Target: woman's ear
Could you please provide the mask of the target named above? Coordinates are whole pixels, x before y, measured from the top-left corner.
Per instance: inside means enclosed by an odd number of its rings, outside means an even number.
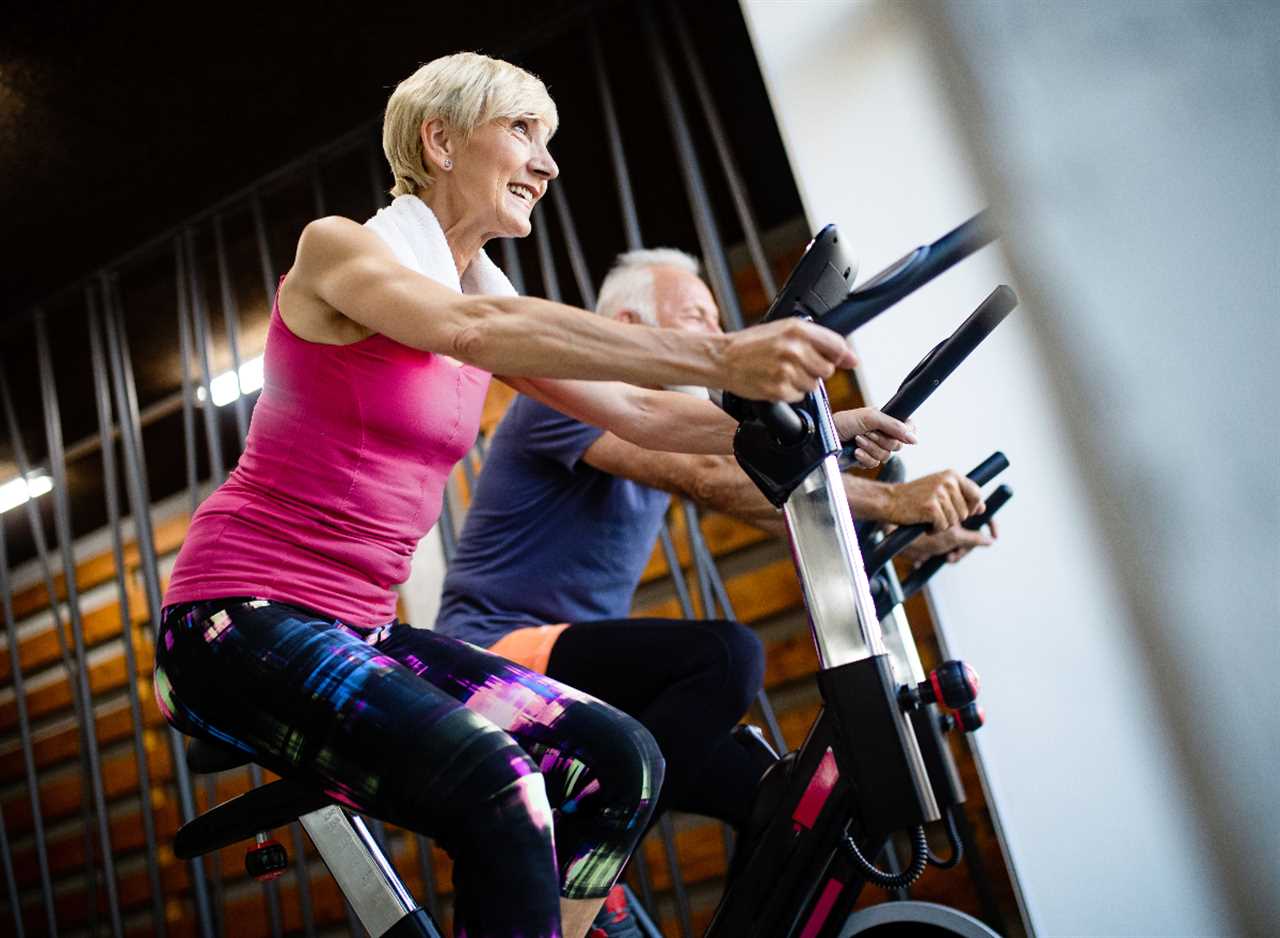
[[[442,119],[436,118],[422,122],[420,134],[425,162],[434,168],[447,171],[452,168],[455,146],[448,129]]]
[[[624,308],[614,315],[614,320],[629,324],[639,324],[643,321],[637,312]]]

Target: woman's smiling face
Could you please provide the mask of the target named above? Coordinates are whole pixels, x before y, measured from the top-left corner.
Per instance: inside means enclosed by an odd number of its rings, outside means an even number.
[[[530,213],[559,171],[547,148],[550,133],[543,122],[532,115],[497,119],[476,129],[455,157],[449,181],[453,194],[459,201],[468,220],[482,226],[491,237],[525,237],[531,232]]]

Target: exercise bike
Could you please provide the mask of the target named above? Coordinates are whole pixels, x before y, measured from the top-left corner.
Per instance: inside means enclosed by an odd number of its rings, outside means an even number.
[[[978,694],[976,677],[957,661],[921,680],[890,656],[839,479],[839,445],[824,388],[820,387],[797,405],[751,402],[726,395],[726,409],[740,421],[734,448],[740,464],[774,505],[782,509],[822,665],[817,679],[826,705],[799,750],[776,759],[761,782],[756,817],[738,845],[740,857],[706,938],[837,938],[864,882],[891,886],[917,878],[929,858],[922,825],[940,818],[939,801],[918,735],[916,715],[936,701],[963,716]],[[283,778],[226,801],[185,824],[174,837],[175,856],[191,859],[244,840],[257,839],[245,862],[251,875],[264,880],[285,871],[285,849],[262,833],[299,820],[360,922],[371,936],[440,938],[440,928],[408,892],[363,821],[315,790]],[[829,226],[812,242],[765,318],[803,314],[847,335],[995,237],[980,215],[933,244],[919,248],[852,293],[852,265],[844,261],[836,230]],[[185,758],[196,774],[227,770],[249,764],[245,754],[205,739],[193,739]],[[906,871],[888,875],[869,862],[896,830],[913,830],[913,856]],[[1012,307],[1012,292],[1002,287],[997,305]],[[981,482],[999,467],[986,467]]]

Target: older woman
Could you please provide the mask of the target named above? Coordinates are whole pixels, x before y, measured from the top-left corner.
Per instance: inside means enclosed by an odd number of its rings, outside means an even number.
[[[278,295],[268,332],[265,382],[240,464],[195,515],[170,580],[157,656],[156,690],[166,716],[178,729],[235,745],[280,774],[311,783],[362,812],[435,837],[454,859],[456,934],[471,936],[582,936],[645,825],[662,779],[663,763],[652,738],[638,723],[598,701],[466,644],[396,622],[393,585],[405,580],[413,548],[438,517],[447,474],[473,442],[490,374],[549,404],[648,448],[729,453],[733,422],[705,401],[634,385],[718,385],[756,399],[794,399],[853,358],[842,338],[809,324],[786,322],[722,336],[630,327],[560,304],[517,296],[481,249],[489,238],[528,235],[531,211],[559,170],[547,149],[558,115],[540,80],[512,65],[470,53],[431,62],[397,87],[387,106],[383,144],[395,178],[394,203],[365,225],[334,216],[308,224]]]

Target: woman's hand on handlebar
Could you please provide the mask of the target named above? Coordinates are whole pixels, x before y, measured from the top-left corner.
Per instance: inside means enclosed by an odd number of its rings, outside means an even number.
[[[913,424],[895,419],[874,408],[859,408],[837,412],[833,416],[838,434],[843,443],[853,438],[856,446],[855,459],[864,468],[875,468],[888,459],[905,445],[916,444]]]
[[[850,368],[856,366],[856,359],[844,338],[832,331],[797,318],[786,319],[751,327],[732,334],[723,353],[723,387],[745,399],[764,401],[797,401],[840,368]]]
[[[925,523],[932,525],[934,534],[942,534],[974,514],[981,513],[985,508],[980,487],[955,470],[949,469],[906,482],[892,485],[889,492],[888,519],[898,525]],[[942,552],[934,549],[933,554]]]

